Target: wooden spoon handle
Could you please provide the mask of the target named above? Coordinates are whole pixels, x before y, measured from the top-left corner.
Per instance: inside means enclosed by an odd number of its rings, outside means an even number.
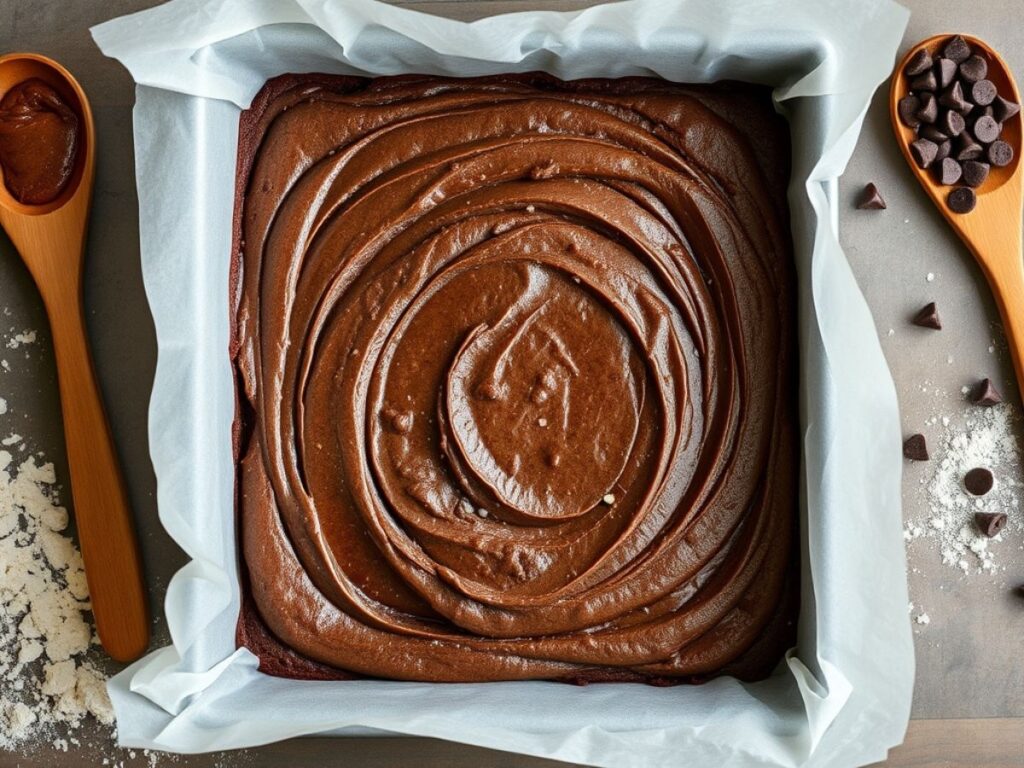
[[[986,271],[991,290],[1000,313],[1013,362],[1019,388],[1024,392],[1024,265],[1019,244],[1013,253],[1009,253],[995,264],[992,259],[985,260],[990,266]]]
[[[146,650],[149,640],[148,610],[141,562],[126,490],[96,379],[85,331],[79,290],[58,291],[59,297],[48,296],[47,307],[55,348],[76,523],[98,635],[103,646],[114,659],[125,662],[138,658]]]

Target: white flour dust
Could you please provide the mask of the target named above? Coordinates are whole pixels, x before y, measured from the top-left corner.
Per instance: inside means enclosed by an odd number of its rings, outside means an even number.
[[[1024,491],[1024,473],[1022,469],[1022,451],[1016,433],[1020,417],[1010,404],[1001,403],[990,407],[965,404],[964,412],[950,416],[934,416],[926,421],[926,425],[939,429],[939,438],[929,442],[930,459],[920,479],[919,491],[926,501],[915,516],[905,521],[904,536],[910,547],[923,542],[936,551],[944,564],[967,574],[996,574],[1001,568],[999,559],[1019,550],[1020,533],[1024,533],[1024,508],[1020,505]],[[980,467],[991,469],[995,478],[994,488],[983,496],[973,496],[964,488],[963,479],[967,471]],[[1006,513],[1008,520],[1005,528],[994,538],[986,538],[975,525],[974,516],[977,512]]]

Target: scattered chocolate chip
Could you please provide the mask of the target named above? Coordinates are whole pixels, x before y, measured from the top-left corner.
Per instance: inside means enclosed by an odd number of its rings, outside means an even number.
[[[903,448],[903,454],[905,458],[915,461],[927,461],[929,457],[925,438],[923,434],[913,434],[904,441]]]
[[[935,161],[941,161],[950,156],[952,149],[952,143],[950,140],[946,140],[938,144],[938,149]]]
[[[942,131],[947,137],[955,137],[960,135],[966,127],[966,122],[961,114],[951,109],[945,109],[938,122],[938,129]]]
[[[954,159],[948,157],[934,165],[937,180],[944,185],[952,185],[957,183],[960,179],[962,175],[962,168],[959,162]]]
[[[1001,127],[992,116],[984,115],[976,120],[973,129],[974,137],[983,144],[991,143],[997,139],[1001,131]]]
[[[908,127],[915,129],[920,126],[920,121],[916,114],[920,108],[920,99],[914,95],[908,95],[898,101],[898,111],[901,121]]]
[[[934,142],[939,143],[946,141],[949,137],[949,136],[934,125],[925,124],[920,127],[919,136]]]
[[[963,161],[980,158],[984,152],[984,147],[977,143],[971,135],[964,131],[956,140],[956,159]]]
[[[911,58],[904,70],[906,74],[911,77],[919,75],[932,67],[933,61],[929,52],[925,49],[919,49]]]
[[[864,187],[857,205],[857,209],[868,210],[878,210],[886,208],[886,204],[879,191],[874,183],[869,183]]]
[[[974,404],[987,407],[995,405],[1002,402],[1002,397],[989,378],[984,378],[976,384],[971,393],[971,400]]]
[[[947,58],[958,64],[964,62],[971,56],[972,52],[970,46],[962,36],[958,35],[950,40],[943,49],[943,55]]]
[[[922,327],[937,330],[942,330],[941,320],[935,303],[931,302],[920,309],[915,315],[912,320],[912,324]]]
[[[958,69],[957,63],[947,58],[939,58],[936,63],[935,68],[939,89],[945,89],[952,83]]]
[[[966,108],[970,106],[964,98],[963,91],[959,81],[954,81],[941,95],[939,99],[940,104],[963,114]]]
[[[990,168],[988,163],[981,162],[974,160],[968,160],[963,163],[962,169],[963,173],[962,177],[964,182],[969,186],[975,188],[979,187],[984,183],[988,176]]]
[[[992,489],[994,482],[994,478],[992,473],[989,469],[982,467],[978,467],[968,471],[965,475],[963,481],[965,489],[972,494],[976,496],[981,496],[986,494]]]
[[[954,213],[965,214],[973,211],[976,205],[976,195],[973,189],[966,187],[959,187],[950,192],[947,198],[947,205]]]
[[[936,143],[927,139],[919,139],[911,143],[910,148],[912,154],[919,167],[926,170],[936,158],[938,147]]]
[[[993,115],[998,122],[1003,123],[1020,112],[1020,104],[1010,101],[1001,96],[997,96],[992,104],[993,110]]]
[[[988,66],[986,60],[977,54],[971,56],[959,65],[959,74],[966,83],[974,83],[986,78],[988,71]]]
[[[924,123],[934,123],[938,116],[938,102],[933,93],[923,92],[918,95],[920,102],[920,106],[917,113],[917,117]]]
[[[933,92],[937,89],[938,84],[935,72],[930,69],[910,80],[909,87],[914,91],[924,91]]]
[[[991,164],[997,167],[1004,167],[1008,165],[1013,161],[1014,153],[1012,146],[1006,142],[1001,140],[997,140],[988,146],[987,156]]]
[[[970,88],[970,99],[975,105],[984,106],[991,104],[996,97],[997,93],[996,86],[990,81],[986,79],[982,79],[972,84]]]
[[[975,523],[979,531],[984,535],[989,538],[995,537],[1005,526],[1007,521],[1007,515],[1004,513],[994,513],[976,512],[974,516]]]

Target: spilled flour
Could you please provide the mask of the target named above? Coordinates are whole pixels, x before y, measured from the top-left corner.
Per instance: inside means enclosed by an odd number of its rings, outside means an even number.
[[[909,543],[926,542],[936,549],[944,564],[965,573],[995,574],[1000,568],[998,557],[1007,557],[1019,549],[1020,534],[1024,532],[1024,509],[1021,505],[1024,488],[1021,447],[1016,435],[1020,419],[1014,408],[1005,402],[991,407],[968,405],[963,413],[955,417],[935,416],[925,423],[940,430],[938,440],[929,440],[931,457],[920,480],[920,491],[925,497],[924,512],[905,522],[904,537]],[[964,489],[963,478],[967,471],[977,467],[989,468],[995,476],[995,485],[986,495],[975,498]],[[999,512],[1007,514],[1007,524],[1000,534],[990,539],[980,533],[973,520],[975,512]]]
[[[32,454],[21,435],[9,434],[0,441],[0,666],[0,750],[15,750],[26,742],[46,740],[59,750],[76,741],[74,733],[88,716],[108,725],[113,723],[113,714],[105,687],[105,676],[84,657],[96,640],[90,624],[88,591],[81,556],[67,531],[69,515],[60,502],[53,465]],[[11,337],[5,346],[12,349],[35,342],[35,332],[24,331]],[[0,397],[0,416],[7,411],[7,402]]]

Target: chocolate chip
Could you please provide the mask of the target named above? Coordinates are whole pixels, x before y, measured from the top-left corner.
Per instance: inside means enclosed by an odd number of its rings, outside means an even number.
[[[864,187],[857,205],[857,209],[868,210],[878,210],[886,208],[886,204],[879,191],[874,183],[869,183]]]
[[[954,159],[948,157],[934,165],[936,172],[936,177],[939,182],[944,185],[952,185],[958,182],[962,175],[962,168],[959,162]]]
[[[988,469],[983,467],[980,467],[969,470],[965,475],[963,481],[967,491],[976,496],[981,496],[987,494],[993,486],[994,482],[993,473]]]
[[[982,185],[988,177],[990,167],[988,163],[981,162],[974,160],[969,160],[964,162],[962,167],[964,183],[971,187],[976,188]]]
[[[919,167],[926,170],[936,158],[938,147],[936,143],[927,139],[918,139],[910,144],[910,149],[913,156]]]
[[[939,143],[946,141],[949,137],[948,135],[934,125],[926,125],[921,126],[919,133],[920,137]]]
[[[995,537],[1005,527],[1007,520],[1007,515],[1004,513],[994,513],[976,512],[974,516],[975,523],[979,531],[984,535],[989,538]]]
[[[950,156],[952,148],[952,141],[947,140],[939,143],[935,161],[936,162],[943,160]]]
[[[970,100],[975,104],[979,106],[983,106],[991,104],[996,97],[997,93],[996,86],[990,81],[986,79],[982,79],[972,84],[970,88]]]
[[[929,458],[925,437],[921,434],[913,434],[904,441],[903,448],[903,454],[905,458],[915,461],[927,461]]]
[[[941,95],[939,99],[940,104],[963,114],[968,106],[970,106],[964,98],[963,91],[959,81],[954,81]]]
[[[916,129],[921,125],[917,113],[921,106],[919,97],[912,95],[908,95],[898,101],[898,111],[901,121],[908,127]]]
[[[933,92],[937,89],[938,84],[935,72],[930,69],[910,80],[909,87],[914,91],[924,91]]]
[[[963,80],[967,83],[974,83],[986,78],[988,71],[988,66],[985,59],[975,54],[971,56],[959,65],[959,72]]]
[[[950,192],[947,198],[947,204],[951,211],[960,214],[965,214],[973,211],[976,205],[976,196],[974,190],[968,187],[959,187]]]
[[[951,109],[947,109],[943,111],[938,123],[938,128],[948,137],[954,137],[960,135],[966,127],[966,122],[961,114]]]
[[[932,67],[933,61],[929,52],[925,49],[919,49],[911,58],[906,66],[904,71],[906,75],[912,77],[920,74]]]
[[[988,147],[987,156],[992,165],[999,167],[1004,167],[1008,165],[1013,161],[1014,153],[1012,146],[1008,143],[1001,140],[996,140]]]
[[[962,161],[980,158],[983,154],[985,150],[981,145],[974,141],[974,139],[969,133],[964,132],[956,139],[956,159]]]
[[[924,92],[919,94],[920,106],[917,113],[917,117],[924,123],[934,123],[938,116],[938,105],[936,97],[932,93]]]
[[[947,88],[953,81],[958,69],[957,63],[947,58],[939,58],[936,63],[935,69],[938,82],[938,88],[943,89]]]
[[[958,35],[949,40],[943,50],[943,55],[947,58],[959,64],[967,60],[972,54],[971,48],[962,36]]]
[[[912,323],[921,327],[937,330],[942,330],[941,320],[935,302],[930,302],[919,310],[912,319]]]
[[[993,110],[993,115],[998,122],[1003,123],[1020,112],[1020,104],[1008,100],[1001,96],[997,96],[992,104]]]
[[[971,400],[974,404],[987,407],[995,405],[1002,402],[1002,397],[989,378],[984,378],[976,384],[971,393]]]
[[[991,143],[997,139],[1001,131],[1001,127],[992,116],[984,115],[975,122],[973,129],[973,133],[976,139],[984,144]]]

